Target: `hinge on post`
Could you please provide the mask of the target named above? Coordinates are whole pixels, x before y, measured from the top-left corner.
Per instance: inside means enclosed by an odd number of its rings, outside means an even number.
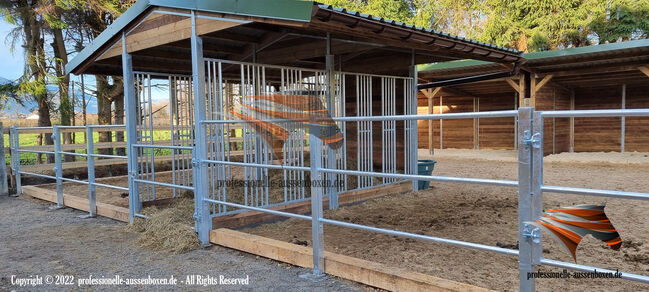
[[[525,147],[529,147],[531,144],[534,149],[540,149],[541,145],[541,134],[539,133],[538,132],[532,135],[530,131],[525,129],[524,134],[524,139]]]

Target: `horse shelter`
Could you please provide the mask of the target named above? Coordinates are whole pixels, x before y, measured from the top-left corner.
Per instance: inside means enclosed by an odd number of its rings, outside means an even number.
[[[526,69],[520,52],[386,19],[308,1],[279,0],[265,1],[195,1],[139,0],[69,63],[67,73],[123,76],[126,124],[81,127],[11,128],[12,173],[19,193],[26,191],[63,205],[90,211],[90,216],[107,214],[131,222],[141,216],[143,206],[160,204],[188,194],[193,195],[195,228],[202,245],[214,242],[212,227],[231,227],[223,219],[253,220],[245,214],[258,214],[255,224],[274,215],[311,221],[312,245],[309,266],[313,268],[312,278],[327,272],[387,289],[399,289],[400,280],[378,283],[363,276],[345,275],[326,262],[322,225],[327,224],[519,257],[520,290],[533,291],[536,281],[525,276],[540,264],[592,272],[596,268],[542,258],[539,230],[528,223],[542,215],[542,191],[647,200],[648,194],[543,185],[543,119],[579,116],[644,116],[648,110],[538,111],[528,105],[511,110],[417,115],[418,92],[426,87],[418,75],[417,64],[469,59],[496,64],[502,76],[513,76]],[[516,250],[323,218],[323,210],[392,192],[416,191],[419,180],[497,186],[518,189],[518,231],[521,249]],[[505,180],[417,175],[419,121],[514,119],[519,158],[519,180]],[[20,132],[47,133],[53,132],[54,148],[23,149],[18,141]],[[127,161],[123,184],[95,178],[95,166]],[[21,166],[21,153],[44,154],[55,169],[53,175],[40,173]],[[21,176],[36,176],[56,180],[55,192],[32,186],[21,186]],[[169,101],[168,124],[155,124],[153,103],[161,98]],[[94,144],[94,133],[126,133],[125,144]],[[111,189],[129,201],[120,209],[100,200],[103,189]],[[88,180],[64,175],[63,170],[73,163],[88,167]],[[85,200],[65,194],[65,183],[89,186]],[[81,131],[86,135],[84,149],[64,143],[66,133]],[[324,111],[333,122],[321,133],[312,117],[314,111]],[[125,148],[119,155],[96,153],[99,148]],[[623,274],[625,278],[648,283],[646,275]],[[83,156],[87,161],[68,162],[68,156]],[[170,133],[169,138],[159,138],[160,130]],[[329,138],[336,135],[343,137],[338,144]]]

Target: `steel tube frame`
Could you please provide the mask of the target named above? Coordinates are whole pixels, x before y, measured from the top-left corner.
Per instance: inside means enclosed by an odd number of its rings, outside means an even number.
[[[10,138],[12,170],[14,177],[16,188],[16,195],[22,195],[21,172],[20,168],[21,164],[20,160],[19,143],[19,133],[17,127],[10,127]]]
[[[570,110],[548,111],[541,111],[542,117],[547,118],[559,118],[582,117],[630,117],[645,116],[649,116],[649,109],[615,109],[611,110]]]
[[[208,169],[201,161],[207,158],[207,148],[206,132],[203,124],[195,122],[195,146],[192,164],[193,168],[195,211],[196,231],[198,232],[199,242],[204,245],[209,243],[209,233],[212,228],[212,220],[210,214],[210,206],[204,200],[208,194]],[[193,81],[194,121],[201,121],[207,119],[206,113],[205,68],[205,60],[203,56],[203,43],[201,38],[197,35],[196,26],[196,13],[192,9],[191,16],[191,23],[192,29],[191,40],[191,53]]]
[[[53,132],[52,136],[54,144],[55,166],[54,170],[56,178],[57,205],[58,208],[63,208],[64,205],[63,198],[64,200],[63,193],[62,177],[63,179],[62,170],[61,139],[61,135],[59,126],[53,126]]]
[[[96,194],[95,175],[94,152],[94,145],[93,132],[94,132],[92,127],[86,127],[86,138],[87,148],[86,152],[87,156],[88,183],[89,187],[89,217],[96,217]]]
[[[517,110],[506,110],[504,111],[492,111],[472,113],[474,112],[459,113],[431,114],[415,115],[417,114],[403,115],[369,116],[357,116],[335,117],[331,117],[335,121],[349,122],[370,121],[401,121],[434,120],[459,119],[488,118],[515,117],[519,114]],[[205,120],[198,123],[210,124],[208,123],[219,124],[234,124],[248,122],[244,120]],[[286,119],[269,119],[263,121],[274,123],[289,123],[303,120],[297,119],[290,120]],[[306,119],[302,121],[307,121]]]
[[[2,157],[2,162],[0,166],[0,194],[3,195],[9,195],[7,175],[7,170],[5,149],[4,144],[5,146],[4,139],[4,128],[2,122],[0,122],[0,157]]]
[[[122,33],[122,61],[125,104],[126,134],[128,157],[127,163],[129,186],[129,223],[133,222],[136,214],[141,210],[141,204],[139,197],[138,185],[134,181],[137,176],[137,153],[132,145],[138,142],[137,133],[137,127],[138,121],[137,116],[137,112],[139,105],[135,93],[135,78],[132,66],[132,57],[128,52],[126,48],[126,35]]]

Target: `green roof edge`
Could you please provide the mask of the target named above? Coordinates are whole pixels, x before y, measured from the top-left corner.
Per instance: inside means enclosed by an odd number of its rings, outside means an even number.
[[[644,39],[640,40],[637,40],[615,43],[604,44],[558,50],[554,50],[528,53],[522,54],[523,58],[530,60],[538,60],[542,59],[578,55],[583,54],[603,52],[642,47],[649,47],[649,39]],[[431,64],[426,64],[418,65],[418,72],[426,72],[440,70],[444,70],[493,64],[492,62],[481,61],[469,59],[462,60],[443,62]]]

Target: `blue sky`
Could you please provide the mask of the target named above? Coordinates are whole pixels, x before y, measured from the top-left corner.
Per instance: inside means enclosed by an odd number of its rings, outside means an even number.
[[[13,27],[13,26],[3,20],[0,20],[0,62],[1,66],[0,77],[2,77],[11,80],[16,80],[22,75],[24,67],[24,49],[19,45],[15,46],[13,53],[11,51],[11,40],[6,38],[7,36]],[[21,44],[20,40],[17,44]]]

